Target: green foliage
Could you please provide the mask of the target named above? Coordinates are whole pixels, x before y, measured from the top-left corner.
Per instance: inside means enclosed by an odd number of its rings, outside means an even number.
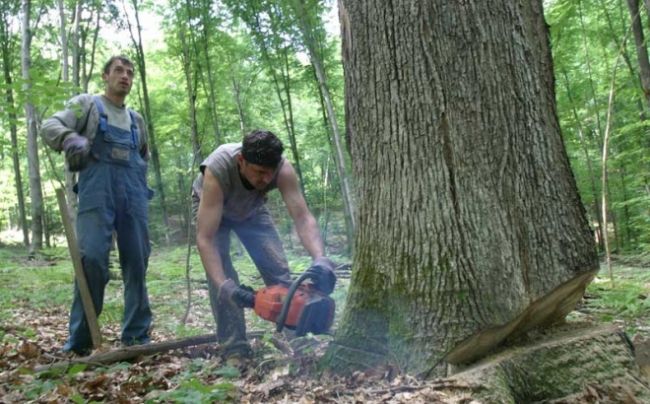
[[[650,233],[647,226],[650,170],[650,145],[647,141],[650,109],[639,80],[639,69],[632,36],[628,35],[630,28],[630,16],[625,2],[614,0],[601,1],[587,0],[555,0],[547,3],[545,13],[550,26],[557,90],[557,108],[567,150],[583,201],[593,227],[597,228],[602,196],[602,143],[606,128],[609,88],[615,76],[616,89],[610,132],[608,170],[608,188],[610,235],[612,249],[630,251],[647,249],[650,242]]]
[[[647,258],[636,259],[633,255],[626,257],[618,257],[622,264],[615,266],[615,282],[613,286],[610,282],[608,276],[603,270],[598,276],[587,288],[587,297],[585,301],[586,310],[597,316],[599,321],[623,320],[629,324],[628,331],[633,335],[638,325],[647,326],[647,320],[650,316],[650,273],[639,270],[640,266],[647,267],[648,263]]]
[[[175,390],[163,393],[157,398],[162,401],[169,400],[176,403],[211,403],[217,401],[222,402],[227,400],[232,402],[235,398],[236,386],[231,383],[221,383],[213,385],[209,385],[202,383],[199,379],[191,378],[181,382],[180,386]]]

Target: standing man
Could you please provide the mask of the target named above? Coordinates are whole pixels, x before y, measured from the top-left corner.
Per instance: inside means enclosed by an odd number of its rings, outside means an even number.
[[[77,234],[85,274],[97,315],[101,314],[105,287],[109,279],[108,263],[113,231],[117,232],[117,243],[124,284],[124,314],[121,339],[124,345],[148,343],[152,318],[145,281],[150,251],[147,205],[153,193],[147,186],[146,177],[148,156],[146,127],[141,115],[125,107],[125,100],[132,87],[134,75],[134,64],[125,56],[113,56],[105,64],[102,75],[105,86],[104,94],[95,96],[84,94],[72,98],[63,111],[59,111],[43,123],[41,135],[46,143],[56,151],[64,151],[69,171],[79,172],[78,184],[74,187],[78,195]],[[89,354],[92,343],[78,287],[75,283],[74,298],[70,314],[69,337],[63,349],[82,355]]]
[[[225,144],[217,148],[200,166],[201,173],[193,185],[193,205],[197,209],[197,245],[208,280],[211,307],[217,326],[218,342],[224,346],[224,357],[239,356],[249,356],[252,350],[247,342],[243,309],[236,304],[239,281],[230,257],[230,232],[234,231],[252,258],[266,285],[291,283],[289,268],[277,230],[265,205],[267,192],[277,188],[280,192],[303,245],[314,261],[313,265],[333,270],[333,263],[324,256],[324,247],[317,223],[307,206],[299,187],[297,176],[291,164],[282,157],[284,148],[281,142],[271,131],[254,131],[245,136],[242,143]]]

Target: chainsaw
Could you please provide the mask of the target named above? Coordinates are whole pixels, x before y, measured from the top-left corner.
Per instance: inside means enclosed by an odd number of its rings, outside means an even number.
[[[255,291],[251,288],[246,286],[240,286],[235,298],[238,304],[242,307],[252,308],[257,315],[266,320],[276,323],[278,333],[285,327],[295,330],[296,336],[303,336],[308,333],[323,334],[328,332],[333,322],[335,307],[335,301],[328,295],[333,291],[337,276],[330,270],[317,266],[308,269],[290,285],[279,284],[267,286]],[[309,284],[304,282],[310,280]]]

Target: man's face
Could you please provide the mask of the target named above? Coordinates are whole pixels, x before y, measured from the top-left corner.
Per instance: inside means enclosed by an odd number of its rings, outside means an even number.
[[[257,190],[264,190],[272,181],[276,170],[273,168],[259,165],[251,163],[245,160],[240,154],[238,158],[241,175]]]
[[[124,97],[129,94],[133,83],[134,71],[133,66],[124,63],[118,59],[111,64],[108,74],[103,73],[102,76],[106,86],[106,93]]]

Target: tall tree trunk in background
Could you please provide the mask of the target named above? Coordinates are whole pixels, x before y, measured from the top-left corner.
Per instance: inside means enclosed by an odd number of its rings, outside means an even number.
[[[210,118],[212,123],[215,140],[215,145],[220,145],[223,141],[220,131],[218,114],[217,109],[217,99],[214,87],[214,76],[212,70],[212,64],[210,58],[209,46],[210,40],[210,31],[209,29],[211,25],[210,18],[210,7],[213,3],[210,1],[202,0],[201,5],[201,16],[202,24],[201,39],[207,72],[207,90],[209,98],[209,102],[208,109],[210,114]]]
[[[290,141],[291,150],[294,157],[294,164],[300,183],[302,194],[305,195],[305,187],[300,160],[300,155],[298,150],[295,127],[295,122],[293,114],[293,104],[291,94],[291,85],[290,68],[288,60],[289,48],[285,46],[281,51],[281,56],[283,61],[284,69],[282,67],[280,71],[286,104],[286,109],[287,113],[284,115],[285,123]],[[280,92],[280,88],[276,83],[276,91]],[[282,102],[282,98],[278,92],[278,97]]]
[[[582,10],[582,0],[578,0],[578,10],[582,33],[581,38],[586,62],[590,93],[590,96],[595,107],[594,117],[596,124],[598,139],[602,147],[603,130],[600,115],[600,102],[598,97],[596,96],[595,81],[593,77],[593,71],[590,52],[587,42],[588,35],[585,26],[584,16]]]
[[[343,203],[346,226],[346,232],[348,240],[348,246],[352,246],[354,230],[356,226],[354,215],[354,200],[349,181],[348,171],[346,167],[346,153],[342,142],[333,102],[330,94],[325,71],[321,54],[318,50],[317,43],[314,33],[314,28],[315,24],[311,22],[305,6],[305,0],[293,0],[292,2],[303,39],[304,44],[307,49],[310,61],[314,69],[317,80],[322,105],[324,105],[323,112],[326,116],[329,129],[332,135],[331,137],[333,144],[333,153],[339,178],[341,196]]]
[[[623,239],[623,248],[627,247],[632,245],[635,236],[632,235],[631,226],[631,217],[628,204],[626,202],[623,206],[623,219],[625,231],[625,235],[620,237]],[[624,201],[628,201],[630,196],[629,196],[627,187],[626,178],[627,172],[625,163],[623,163],[620,170],[618,171],[621,183],[622,199]]]
[[[618,58],[614,67],[613,76],[611,82],[608,103],[606,126],[603,141],[601,159],[601,201],[604,230],[602,233],[605,249],[605,259],[612,286],[614,285],[614,279],[611,261],[611,254],[609,241],[608,222],[608,206],[609,194],[608,171],[609,145],[609,139],[612,120],[616,79],[616,75],[618,64]]]
[[[235,77],[234,72],[231,77],[232,88],[233,96],[234,96],[237,108],[240,130],[242,137],[246,134],[246,128],[244,108],[241,97],[241,85],[239,81]]]
[[[0,26],[2,61],[5,85],[5,97],[7,114],[9,119],[9,125],[11,141],[11,152],[14,171],[14,178],[19,211],[19,221],[23,236],[23,242],[25,247],[29,247],[29,230],[27,220],[25,201],[19,155],[17,131],[17,117],[12,84],[13,80],[11,75],[12,67],[12,60],[9,30],[7,20],[7,15],[3,9],[0,18]]]
[[[284,58],[281,62],[274,61],[269,51],[269,47],[266,42],[267,41],[261,27],[259,11],[253,9],[254,15],[249,22],[250,27],[261,51],[263,60],[272,79],[278,100],[282,109],[284,125],[288,135],[294,161],[293,164],[300,183],[301,191],[305,196],[304,183],[300,161],[300,157],[297,147],[293,122],[291,101],[290,97],[286,99],[282,96],[290,95],[290,85],[289,72],[282,67],[285,63],[284,59],[287,51],[286,47],[282,49],[275,49],[278,54],[274,56]],[[279,66],[281,78],[279,76],[274,62],[282,66]],[[281,80],[285,88],[280,87],[280,79]],[[268,11],[269,15],[273,15],[271,11]]]
[[[186,81],[187,94],[188,98],[191,139],[194,161],[200,162],[203,161],[203,155],[200,144],[198,134],[196,114],[196,100],[197,96],[196,91],[196,76],[192,77],[193,67],[192,58],[190,54],[190,47],[186,40],[185,33],[185,27],[178,27],[178,33],[182,51],[181,58]]]
[[[37,116],[35,108],[30,102],[31,82],[30,72],[31,64],[31,57],[30,53],[32,33],[30,28],[31,10],[31,0],[22,0],[22,41],[21,52],[23,89],[27,96],[27,98],[24,106],[27,126],[27,145],[29,172],[32,224],[31,222],[32,238],[29,251],[30,256],[34,256],[42,248],[43,242],[43,198],[41,185],[37,137]]]
[[[63,82],[69,82],[69,65],[68,44],[66,23],[65,8],[63,0],[57,0],[57,5],[59,13],[60,27],[60,36],[62,55],[62,78]]]
[[[90,60],[87,62],[87,53],[85,50],[85,40],[83,45],[84,49],[83,56],[84,54],[83,75],[84,77],[82,85],[82,89],[84,93],[88,93],[88,89],[89,81],[91,80],[93,72],[95,59],[97,41],[101,24],[101,14],[102,8],[101,4],[97,6],[95,18],[95,23],[93,31],[93,38],[91,46],[90,56]],[[90,67],[86,68],[86,63]]]
[[[642,89],[644,89],[640,81],[640,75],[636,73],[626,47],[622,45],[620,35],[615,29],[608,11],[606,7],[603,7],[602,9],[607,21],[609,29],[609,37],[615,45],[617,49],[621,49],[622,51],[621,55],[623,58],[630,74],[630,75],[638,86]],[[642,91],[637,103],[640,113],[641,120],[644,120],[646,115],[646,106],[645,108],[646,98]]]
[[[571,311],[598,269],[594,241],[566,154],[555,109],[554,82],[547,27],[543,18],[541,2],[514,2],[507,0],[484,2],[460,2],[341,0],[339,4],[342,30],[347,116],[354,170],[358,183],[358,219],[352,280],[344,315],[324,362],[341,371],[391,362],[408,371],[433,376],[446,374],[447,364],[465,364],[480,358],[509,337],[562,319]]]
[[[589,177],[590,190],[593,201],[592,205],[592,213],[597,222],[597,235],[598,247],[603,252],[604,248],[602,236],[603,228],[603,222],[601,214],[598,191],[597,192],[596,181],[597,177],[594,169],[593,168],[593,163],[589,151],[589,146],[585,138],[584,129],[575,107],[573,96],[566,71],[563,71],[564,82],[568,98],[571,105],[580,144],[583,151]]]
[[[74,19],[74,25],[72,37],[73,37],[72,56],[72,76],[73,84],[76,89],[80,89],[80,35],[81,25],[82,3],[83,0],[77,0],[75,8]]]
[[[66,23],[64,0],[57,0],[59,14],[60,38],[62,49],[62,59],[61,63],[62,73],[62,79],[64,83],[69,83],[69,50]],[[68,207],[68,213],[72,224],[72,228],[76,229],[77,196],[73,189],[76,179],[76,174],[67,169],[67,164],[66,162],[65,179],[65,186],[66,200]],[[73,54],[77,54],[78,43],[73,44]]]
[[[162,217],[165,229],[164,231],[167,244],[169,244],[169,222],[165,197],[165,193],[162,178],[159,153],[155,139],[155,134],[146,79],[146,71],[145,56],[142,43],[141,28],[139,17],[139,13],[138,0],[131,0],[135,15],[135,26],[137,33],[137,40],[135,36],[129,18],[127,21],[132,42],[136,52],[136,61],[141,82],[145,117],[148,131],[151,154],[156,181],[156,188],[159,193]]]
[[[648,57],[647,45],[645,42],[644,35],[639,12],[639,0],[627,0],[627,3],[631,19],[631,25],[635,40],[637,57],[639,66],[639,75],[641,80],[642,88],[648,107],[650,107],[650,60]]]

